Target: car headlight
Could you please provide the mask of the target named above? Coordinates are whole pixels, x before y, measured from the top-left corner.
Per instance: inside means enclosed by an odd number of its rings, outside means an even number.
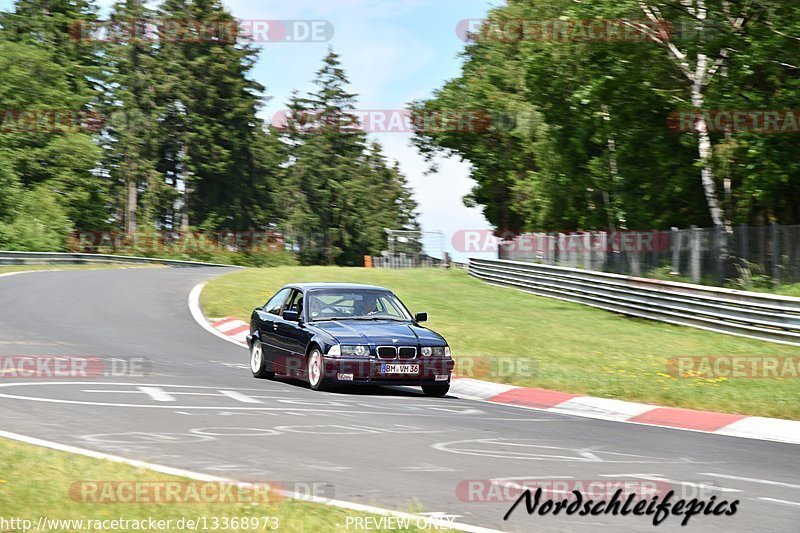
[[[447,355],[449,355],[449,348],[445,347],[434,347],[433,350],[433,355],[439,357],[443,357]]]
[[[341,355],[341,346],[339,345],[333,345],[329,350],[327,354],[327,355],[331,356],[336,357]]]
[[[369,347],[362,345],[356,345],[352,346],[346,345],[341,347],[341,354],[345,356],[355,356],[362,357],[369,356],[370,352]]]
[[[422,347],[422,349],[421,351],[423,356],[428,357],[430,357],[433,353],[433,348],[429,347]]]

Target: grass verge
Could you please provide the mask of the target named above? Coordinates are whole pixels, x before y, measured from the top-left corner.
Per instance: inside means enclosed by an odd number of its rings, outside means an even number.
[[[682,407],[770,417],[800,419],[800,379],[708,378],[701,375],[684,378],[671,376],[667,368],[669,359],[681,356],[800,356],[798,348],[628,317],[576,304],[538,297],[516,290],[490,286],[470,277],[464,272],[429,269],[394,270],[326,267],[280,267],[240,271],[219,277],[207,285],[201,298],[206,317],[234,316],[248,321],[252,309],[261,305],[282,285],[293,282],[318,281],[370,283],[389,287],[414,311],[430,312],[429,326],[446,337],[458,362],[457,368],[470,367],[477,378],[523,386],[532,386],[603,397]]]
[[[192,528],[186,525],[186,520],[204,520],[208,531],[273,531],[276,524],[281,532],[346,531],[346,519],[367,516],[332,507],[293,500],[285,500],[273,503],[246,503],[255,499],[244,494],[236,497],[241,503],[195,503],[188,491],[177,491],[188,503],[106,503],[133,493],[107,482],[138,482],[141,488],[144,482],[184,482],[189,481],[118,463],[80,456],[8,440],[0,438],[0,517],[7,520],[14,518],[31,520],[35,528],[40,516],[52,520],[84,520],[83,524],[51,523],[40,531],[111,531],[124,529],[109,523],[102,527],[89,526],[88,520],[169,520],[169,526],[158,531],[184,531]],[[111,491],[86,492],[83,487],[114,487]],[[409,531],[419,531],[412,520]],[[9,531],[24,530],[11,524]],[[208,484],[212,492],[204,493],[213,495],[214,484]],[[104,503],[96,503],[95,494]],[[85,494],[92,494],[86,503]],[[155,492],[150,492],[147,497],[152,498]],[[377,531],[389,531],[378,527]],[[153,530],[146,526],[142,530]]]

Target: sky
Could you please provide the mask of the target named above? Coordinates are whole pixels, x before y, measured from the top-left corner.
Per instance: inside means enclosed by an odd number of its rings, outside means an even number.
[[[269,123],[277,112],[284,110],[292,90],[306,91],[313,88],[311,82],[330,46],[340,55],[343,67],[350,77],[352,92],[359,94],[357,107],[362,110],[402,110],[411,101],[428,97],[447,80],[458,76],[462,62],[458,55],[465,45],[455,31],[460,20],[484,18],[489,8],[503,1],[471,0],[222,0],[236,18],[248,21],[280,20],[324,21],[333,28],[334,36],[327,42],[266,42],[259,44],[261,51],[259,60],[250,76],[267,87],[267,100],[260,115]],[[465,260],[466,256],[452,248],[452,235],[459,230],[482,230],[490,227],[479,208],[465,208],[462,199],[473,187],[468,164],[453,158],[438,160],[438,173],[429,175],[425,171],[430,167],[410,144],[410,134],[395,132],[370,133],[369,136],[383,144],[387,157],[398,161],[412,188],[419,206],[419,219],[424,231],[443,231],[447,248],[457,260]],[[7,10],[12,4],[12,0],[0,0],[0,9]],[[112,4],[112,0],[100,0],[99,5],[106,7]]]

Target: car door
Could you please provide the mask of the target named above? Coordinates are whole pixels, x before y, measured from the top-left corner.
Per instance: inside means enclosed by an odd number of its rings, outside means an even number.
[[[264,307],[257,311],[258,319],[258,329],[262,345],[263,355],[268,363],[272,364],[272,369],[282,373],[286,372],[285,352],[280,345],[276,335],[277,321],[282,320],[281,313],[284,305],[292,291],[289,287],[280,291],[267,302]]]
[[[276,341],[285,354],[287,374],[294,377],[303,377],[305,370],[305,347],[308,341],[309,333],[305,328],[302,321],[287,321],[282,318],[276,321],[275,333]],[[298,289],[293,289],[292,293],[284,306],[283,311],[289,310],[298,312],[302,320],[303,312],[304,293]]]

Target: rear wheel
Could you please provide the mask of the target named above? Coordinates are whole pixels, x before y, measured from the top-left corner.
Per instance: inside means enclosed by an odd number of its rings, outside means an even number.
[[[266,369],[266,361],[263,353],[263,349],[260,341],[254,338],[250,351],[250,366],[254,377],[261,379],[274,379],[275,373]]]
[[[324,370],[324,360],[322,354],[319,349],[314,348],[310,353],[308,357],[308,378],[311,390],[319,391],[324,389],[324,382],[323,378]]]
[[[449,391],[450,387],[450,383],[446,382],[438,382],[436,383],[426,384],[422,385],[422,389],[425,395],[429,397],[444,397]]]

